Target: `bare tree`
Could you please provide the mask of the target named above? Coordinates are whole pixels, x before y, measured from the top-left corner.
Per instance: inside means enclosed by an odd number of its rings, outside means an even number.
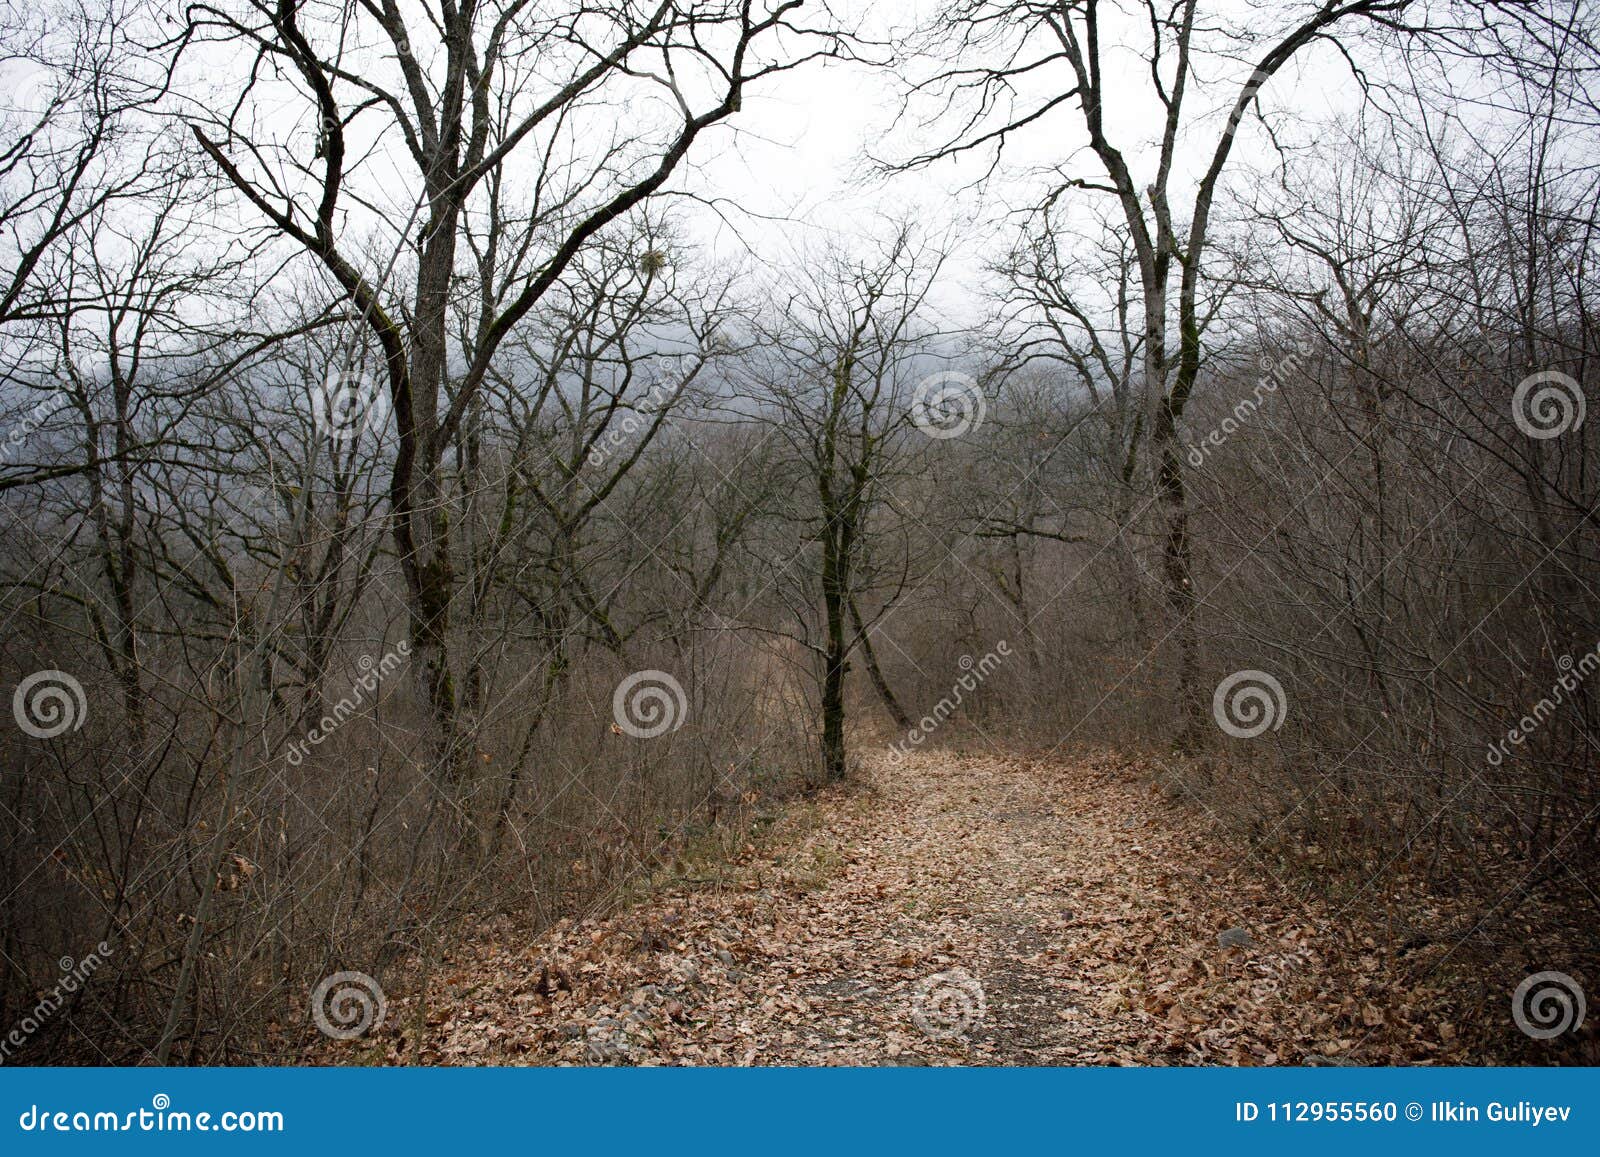
[[[535,9],[523,0],[450,8],[436,21],[406,16],[396,4],[293,6],[265,2],[188,8],[191,38],[233,42],[252,66],[224,121],[191,117],[196,141],[266,222],[323,264],[380,343],[398,436],[390,492],[394,537],[410,600],[410,630],[426,697],[432,706],[441,762],[456,760],[457,691],[447,641],[458,570],[440,467],[505,341],[590,243],[667,184],[699,139],[740,109],[747,87],[817,57],[839,54],[844,42],[830,26],[799,24],[799,0],[684,5],[671,2]],[[375,215],[379,230],[413,241],[407,302],[342,242],[347,218]],[[459,349],[450,349],[450,306],[470,221],[480,211],[494,220],[474,269],[479,281],[465,299],[479,312]],[[414,173],[398,206],[379,208],[387,158],[373,158],[360,141],[397,136]],[[303,117],[285,138],[259,133],[253,120],[262,101],[297,100]],[[373,45],[382,60],[356,59],[355,45]],[[624,100],[640,106],[625,123],[615,111]],[[287,81],[270,84],[261,65],[281,70]],[[610,141],[596,152],[597,130]]]
[[[1167,514],[1161,571],[1171,630],[1177,636],[1178,676],[1186,742],[1196,741],[1204,712],[1199,689],[1194,583],[1179,427],[1203,364],[1204,282],[1214,205],[1240,130],[1270,80],[1310,47],[1371,24],[1392,25],[1411,7],[1411,0],[1341,0],[1295,6],[1264,28],[1258,15],[1247,26],[1202,10],[1198,0],[1173,4],[1108,4],[1087,0],[1043,7],[1000,0],[964,0],[943,8],[912,46],[936,63],[913,81],[912,93],[962,110],[946,142],[890,166],[908,172],[969,153],[991,154],[996,164],[1010,142],[1032,128],[1070,117],[1075,139],[1092,157],[1092,167],[1079,169],[1068,157],[1044,174],[1040,205],[1081,194],[1111,198],[1119,208],[1136,263],[1144,334],[1140,346],[1157,491]],[[1149,68],[1146,92],[1163,111],[1146,130],[1122,137],[1107,118],[1124,94],[1118,83],[1131,72],[1107,56],[1134,47]],[[1181,156],[1198,158],[1200,176],[1191,189],[1176,174]],[[1222,124],[1201,138],[1199,124],[1221,97]],[[1153,165],[1132,159],[1139,148],[1152,148]]]
[[[875,687],[897,720],[906,719],[870,649],[873,623],[909,585],[908,566],[875,574],[869,535],[894,543],[895,533],[880,523],[896,515],[893,491],[917,434],[912,423],[916,383],[931,371],[934,335],[926,300],[943,261],[943,254],[902,227],[869,259],[836,253],[799,262],[809,273],[778,310],[757,322],[758,343],[767,352],[758,360],[752,386],[789,450],[809,497],[796,511],[806,528],[803,539],[817,557],[782,561],[776,575],[799,577],[801,595],[792,605],[797,640],[815,655],[820,696],[822,759],[825,778],[836,781],[846,774],[845,680],[852,654],[862,652]],[[872,592],[877,614],[864,617],[859,607]]]

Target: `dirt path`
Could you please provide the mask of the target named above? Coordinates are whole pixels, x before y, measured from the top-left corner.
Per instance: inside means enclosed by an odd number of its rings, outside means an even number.
[[[1115,756],[1056,763],[926,752],[897,767],[871,766],[865,780],[785,819],[760,850],[750,849],[719,882],[663,893],[608,919],[562,923],[530,944],[495,928],[441,969],[426,1004],[396,999],[377,1038],[350,1045],[427,1063],[826,1064],[1372,1063],[1446,1061],[1460,1047],[1438,991],[1398,993],[1373,942],[1288,897],[1285,888],[1241,863],[1201,818],[1166,802]]]

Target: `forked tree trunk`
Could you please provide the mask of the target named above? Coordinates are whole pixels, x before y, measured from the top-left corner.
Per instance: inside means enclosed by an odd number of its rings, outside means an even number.
[[[850,598],[849,603],[851,618],[869,677],[875,690],[898,728],[907,731],[911,729],[913,722],[896,697],[883,674],[865,627],[855,598]]]

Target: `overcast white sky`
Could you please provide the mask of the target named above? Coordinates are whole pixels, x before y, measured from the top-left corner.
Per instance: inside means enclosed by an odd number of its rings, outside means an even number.
[[[981,156],[885,181],[861,181],[866,153],[900,157],[940,139],[949,125],[920,128],[915,116],[896,121],[903,81],[892,71],[843,62],[820,62],[759,84],[729,126],[704,137],[677,184],[721,205],[724,223],[708,212],[696,213],[696,234],[721,256],[736,256],[748,245],[756,262],[783,262],[800,250],[882,229],[886,220],[904,217],[921,222],[932,236],[948,235],[954,243],[944,298],[961,302],[978,284],[985,261],[997,255],[1009,237],[1003,213],[1033,201],[1039,166],[1064,166],[1071,172],[1096,177],[1099,166],[1085,151],[1075,108],[1065,106],[1013,141],[995,178],[980,190],[969,187],[987,166]],[[1114,96],[1107,103],[1107,128],[1143,180],[1153,169],[1159,114],[1143,57],[1148,30],[1137,17],[1118,22],[1106,4],[1103,33]],[[1319,124],[1359,103],[1348,68],[1331,46],[1316,47],[1272,81],[1265,100],[1287,142],[1314,140]],[[1178,172],[1196,167],[1215,141],[1222,109],[1249,70],[1249,62],[1204,56],[1196,61],[1199,88],[1192,93]],[[874,40],[914,26],[940,5],[940,0],[834,0],[836,8]],[[196,108],[225,108],[240,85],[230,66],[248,67],[248,52],[225,64],[226,49],[211,45],[188,79]],[[1226,0],[1204,6],[1209,14],[1265,34],[1305,12],[1311,5]],[[407,159],[396,155],[393,165],[380,164],[368,189],[380,203],[406,203],[415,182]],[[1270,156],[1262,130],[1252,124],[1236,149],[1232,171],[1238,178]],[[1063,64],[1041,75],[1039,92],[1058,93],[1066,83]],[[303,121],[307,102],[302,95],[284,91],[284,116]],[[7,14],[34,20],[48,7],[25,8],[5,0]],[[28,73],[0,68],[0,84],[18,84]],[[1084,207],[1105,197],[1074,193],[1073,204]],[[400,174],[401,180],[384,179],[385,168]],[[269,122],[277,110],[262,102]],[[1188,200],[1178,189],[1180,214]]]
[[[1070,165],[1073,172],[1098,175],[1072,107],[1064,107],[1010,144],[997,175],[980,190],[970,187],[987,170],[987,159],[977,157],[886,180],[862,180],[867,154],[901,156],[939,140],[944,128],[919,126],[915,117],[896,119],[904,84],[892,71],[830,60],[764,84],[746,103],[733,132],[720,134],[712,150],[701,154],[683,183],[699,193],[720,197],[746,211],[729,214],[728,227],[701,223],[721,253],[749,244],[762,260],[781,260],[792,248],[869,231],[881,217],[910,217],[935,233],[949,233],[954,243],[944,299],[952,305],[967,296],[1010,233],[1003,226],[1005,212],[1031,202],[1040,166]],[[1323,46],[1274,79],[1267,108],[1296,110],[1286,125],[1290,138],[1312,134],[1316,125],[1359,104],[1348,68],[1331,49]],[[1153,173],[1160,113],[1140,56],[1142,40],[1109,50],[1124,66],[1112,75],[1116,99],[1108,104],[1108,134],[1122,147],[1141,179]],[[1217,84],[1191,96],[1190,123],[1182,158],[1196,168],[1215,142],[1221,116],[1200,117],[1230,99],[1249,69],[1227,61],[1201,61],[1202,77]],[[875,35],[912,25],[934,6],[925,0],[894,0],[869,5],[867,28]],[[1305,5],[1239,3],[1231,6],[1238,19],[1262,24],[1305,10]],[[1267,159],[1262,131],[1253,125],[1235,152],[1235,172]],[[1048,82],[1065,83],[1063,64],[1047,74]],[[1082,205],[1106,199],[1086,192],[1078,196]]]

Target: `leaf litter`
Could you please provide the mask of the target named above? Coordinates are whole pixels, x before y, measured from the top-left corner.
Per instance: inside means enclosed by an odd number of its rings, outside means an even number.
[[[792,807],[709,880],[667,882],[624,912],[562,921],[532,936],[507,917],[489,920],[431,971],[422,991],[393,997],[384,1026],[368,1040],[316,1045],[313,1058],[330,1062],[545,1065],[1062,1065],[1483,1063],[1493,1053],[1441,969],[1400,985],[1401,966],[1375,929],[1317,899],[1295,895],[1194,811],[1164,797],[1129,757],[1107,752],[1049,759],[941,751],[916,752],[896,767],[868,759],[857,781],[821,792],[810,807]],[[979,1000],[955,994],[968,1015],[949,1031],[917,1017],[918,998],[953,975],[977,982]]]

